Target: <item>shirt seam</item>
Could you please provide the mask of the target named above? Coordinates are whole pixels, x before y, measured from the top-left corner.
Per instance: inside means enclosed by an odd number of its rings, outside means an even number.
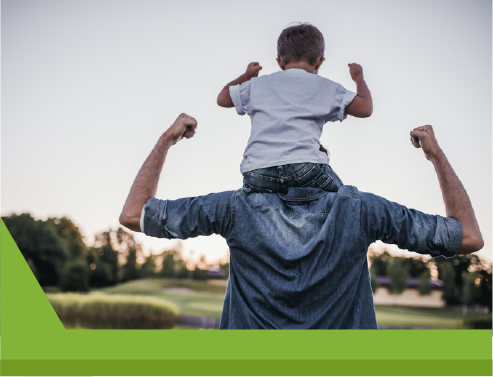
[[[352,191],[351,194],[353,195],[346,194],[342,194],[337,196],[337,197],[344,198],[351,198],[356,200],[357,202],[360,213],[360,217],[359,215],[360,221],[360,231],[364,238],[368,246],[371,244],[371,243],[368,238],[361,225],[361,217],[362,211],[361,206],[361,202],[359,198],[354,192],[354,190],[352,186],[350,186]]]
[[[298,212],[297,212],[293,214],[288,214],[284,212],[284,214],[288,217],[295,217],[303,214],[312,213],[330,213],[330,210],[324,209],[322,210]],[[283,208],[271,204],[259,203],[251,203],[252,206],[256,205],[261,206],[267,206],[275,208],[281,210],[279,211],[283,211]]]
[[[237,191],[235,195],[235,197],[232,208],[231,213],[231,223],[228,231],[225,238],[227,239],[229,238],[231,234],[235,224],[236,208],[236,203],[239,195],[241,195],[241,191]]]

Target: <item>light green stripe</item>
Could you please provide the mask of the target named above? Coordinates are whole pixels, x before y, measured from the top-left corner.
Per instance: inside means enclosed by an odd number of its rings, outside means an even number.
[[[2,360],[2,369],[3,375],[19,376],[24,375],[50,376],[71,375],[113,375],[130,376],[147,375],[151,376],[170,375],[184,376],[189,375],[215,375],[219,376],[234,375],[282,375],[286,376],[315,375],[331,375],[348,376],[352,375],[383,376],[407,375],[418,376],[440,375],[455,376],[473,376],[492,375],[492,364],[490,360],[479,360],[475,361],[465,360],[417,360],[413,361],[405,360],[386,361],[382,360],[354,360],[350,362],[343,360],[313,360],[309,361],[303,360],[253,360],[249,361],[239,360],[200,360],[178,361],[137,360],[113,361],[89,360],[85,361],[75,360],[16,361]]]

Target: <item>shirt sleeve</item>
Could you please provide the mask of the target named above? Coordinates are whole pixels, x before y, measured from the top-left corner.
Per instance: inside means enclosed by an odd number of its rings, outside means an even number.
[[[145,209],[146,205],[144,205],[144,206],[141,213],[140,222],[140,228],[142,233],[146,233],[144,231],[144,223]]]
[[[331,108],[326,121],[336,121],[338,120],[342,122],[347,116],[345,113],[345,109],[353,100],[357,94],[351,91],[347,90],[341,85],[338,84],[334,94],[333,101]]]
[[[233,201],[235,192],[231,191],[190,198],[186,198],[175,200],[161,200],[154,198],[148,199],[144,208],[143,227],[143,231],[146,235],[159,238],[178,239],[185,239],[204,235],[218,234],[226,238],[230,231]]]
[[[229,89],[231,98],[237,112],[240,115],[248,114],[250,109],[250,98],[251,82],[252,79],[243,83],[239,85],[230,86]]]
[[[361,203],[361,225],[368,243],[380,240],[385,243],[396,244],[400,249],[404,249],[422,254],[428,254],[434,257],[440,256],[453,257],[458,251],[462,243],[463,230],[460,221],[452,218],[426,214],[406,207],[372,194],[359,192],[359,196]]]

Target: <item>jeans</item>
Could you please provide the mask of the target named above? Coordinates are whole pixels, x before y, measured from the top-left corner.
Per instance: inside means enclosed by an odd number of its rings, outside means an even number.
[[[286,192],[291,187],[299,187],[306,188],[306,187],[317,188],[329,192],[337,192],[339,188],[343,186],[342,181],[328,164],[304,163],[297,163],[254,170],[243,174],[244,178],[244,188],[249,188],[259,192],[276,193]]]

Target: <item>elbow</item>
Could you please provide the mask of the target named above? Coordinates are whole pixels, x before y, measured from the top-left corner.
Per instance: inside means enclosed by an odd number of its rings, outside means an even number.
[[[476,235],[463,240],[462,245],[458,252],[458,254],[470,254],[476,252],[480,250],[484,247],[484,242],[483,238],[481,234]]]
[[[140,218],[129,216],[124,212],[122,212],[119,217],[119,223],[123,226],[130,230],[134,231],[139,232],[141,231],[140,226]]]
[[[372,105],[368,105],[366,109],[364,109],[363,113],[362,111],[362,116],[360,117],[365,118],[370,117],[372,115],[373,111]]]
[[[221,92],[218,96],[217,101],[217,105],[224,108],[230,108],[234,107],[234,105],[229,95],[229,92],[225,93],[226,92]]]
[[[473,249],[475,250],[471,252],[473,252],[478,251],[482,249],[483,249],[484,245],[484,241],[481,234],[480,234],[478,238],[475,241],[474,239]]]
[[[119,217],[119,223],[123,226],[127,227],[128,228],[129,223],[129,219],[127,215],[123,212],[122,212]]]
[[[222,92],[218,95],[217,100],[217,105],[221,107],[225,107],[224,104],[224,99],[222,93]]]

